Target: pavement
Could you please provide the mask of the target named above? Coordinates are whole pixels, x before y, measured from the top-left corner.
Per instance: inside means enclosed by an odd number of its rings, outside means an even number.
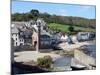
[[[14,60],[17,62],[28,62],[34,60],[32,61],[37,61],[37,58],[39,58],[43,57],[47,55],[50,55],[53,59],[54,60],[57,58],[62,57],[60,55],[52,53],[42,53],[34,51],[25,51],[21,52],[15,52],[14,55],[15,56],[17,57],[14,57]]]

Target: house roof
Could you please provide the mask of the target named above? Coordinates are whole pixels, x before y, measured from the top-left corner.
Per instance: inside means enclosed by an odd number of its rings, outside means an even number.
[[[20,25],[24,25],[28,23],[26,22],[12,22],[12,24]]]
[[[14,23],[14,26],[18,28],[23,28],[27,26],[25,25],[29,23],[27,22],[12,22],[12,26]]]
[[[49,33],[45,31],[41,31],[41,35],[46,35],[51,37],[53,36]]]
[[[32,32],[29,30],[27,30],[22,33],[25,35],[32,35]]]
[[[14,27],[12,28],[11,29],[11,33],[19,33],[19,32],[18,28]]]

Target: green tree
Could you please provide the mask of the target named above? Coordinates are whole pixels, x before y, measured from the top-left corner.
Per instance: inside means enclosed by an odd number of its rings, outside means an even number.
[[[72,25],[76,26],[85,27],[92,28],[96,28],[96,19],[90,19],[81,17],[69,16],[62,16],[54,15],[56,14],[51,15],[48,13],[47,12],[43,13],[38,13],[40,12],[36,9],[32,9],[30,12],[24,13],[16,13],[12,14],[11,18],[13,22],[14,21],[28,21],[33,19],[34,20],[35,20],[39,17],[43,18],[47,23],[56,23],[66,25],[71,25],[72,27]]]
[[[35,20],[39,17],[39,11],[34,9],[33,8],[30,12],[30,13]]]
[[[73,26],[69,26],[68,30],[71,32],[75,31],[74,30],[74,27]]]

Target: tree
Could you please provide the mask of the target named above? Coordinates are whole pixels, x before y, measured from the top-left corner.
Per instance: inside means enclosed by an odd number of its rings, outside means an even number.
[[[75,31],[74,30],[74,27],[73,26],[69,26],[68,30],[71,32]]]
[[[43,13],[39,13],[39,11],[35,9],[33,9],[29,12],[25,13],[16,13],[12,14],[11,18],[13,22],[14,21],[28,21],[33,19],[34,20],[35,20],[39,17],[43,18],[47,23],[56,23],[65,25],[69,25],[74,26],[72,25],[76,26],[85,27],[92,28],[96,28],[96,19],[90,19],[81,17],[69,16],[63,16],[53,15],[55,14],[51,15],[48,13],[47,12]]]
[[[39,17],[39,12],[40,11],[33,9],[30,11],[30,15],[31,13],[34,18],[34,19],[38,19],[36,18]]]

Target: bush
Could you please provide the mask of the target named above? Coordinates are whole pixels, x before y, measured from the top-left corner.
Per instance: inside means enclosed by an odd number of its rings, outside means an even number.
[[[52,60],[51,56],[47,55],[48,56],[44,56],[44,59],[48,60],[48,62],[52,62]]]
[[[73,26],[69,26],[68,30],[71,32],[75,31],[74,30],[74,27]]]
[[[49,56],[45,56],[42,58],[38,58],[37,61],[37,65],[43,68],[50,68],[52,63],[52,58]]]

